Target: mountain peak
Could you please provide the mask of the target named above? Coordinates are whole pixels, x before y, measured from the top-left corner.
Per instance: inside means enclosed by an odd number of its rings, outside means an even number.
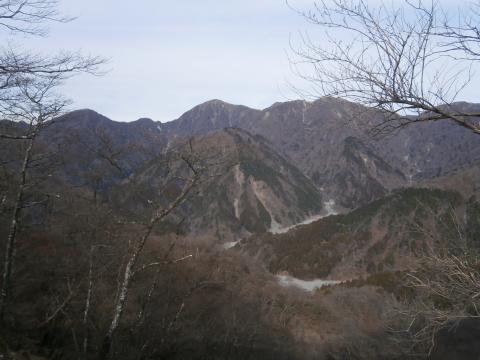
[[[201,109],[223,109],[228,110],[239,109],[243,109],[256,110],[243,105],[241,105],[229,103],[219,99],[211,99],[194,107],[190,110]]]
[[[258,110],[253,109],[240,105],[233,105],[217,99],[213,99],[196,106],[185,113],[180,118],[165,124],[168,130],[178,135],[192,135],[205,134],[215,130],[238,126],[245,119],[252,119],[262,113]]]
[[[131,122],[134,123],[142,125],[149,125],[155,123],[155,121],[150,118],[143,117]]]
[[[93,110],[89,108],[84,108],[80,109],[77,109],[70,112],[68,113],[74,115],[88,117],[93,117],[104,116],[102,115],[94,110]]]
[[[225,102],[225,101],[218,99],[211,99],[199,105],[200,106],[217,105],[233,105]]]
[[[82,109],[74,110],[61,116],[56,119],[56,121],[73,122],[77,125],[83,124],[84,125],[88,124],[90,125],[107,122],[109,123],[114,121],[97,112],[90,109],[86,108]]]

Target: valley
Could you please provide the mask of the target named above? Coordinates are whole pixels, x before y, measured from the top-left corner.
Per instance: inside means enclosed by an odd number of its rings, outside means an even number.
[[[243,358],[247,352],[256,358],[289,359],[338,358],[353,350],[357,359],[404,358],[408,347],[408,336],[388,332],[389,328],[403,329],[407,321],[397,312],[416,296],[404,279],[421,265],[425,255],[436,249],[478,248],[479,229],[478,172],[480,161],[480,144],[474,135],[447,120],[403,128],[398,133],[378,138],[372,137],[368,128],[383,120],[379,112],[340,99],[322,98],[314,102],[297,101],[275,104],[261,111],[216,100],[199,105],[172,122],[162,123],[145,118],[127,123],[116,122],[91,110],[77,110],[54,120],[40,132],[35,148],[39,163],[28,175],[39,184],[25,194],[33,206],[23,209],[19,256],[24,261],[17,271],[24,281],[43,283],[38,302],[28,310],[28,294],[19,289],[16,295],[22,310],[16,316],[33,319],[45,303],[50,304],[52,287],[65,290],[64,274],[82,290],[88,277],[77,269],[91,269],[98,329],[107,326],[101,315],[112,306],[110,294],[122,261],[153,216],[173,202],[189,182],[192,168],[198,179],[191,193],[149,230],[152,236],[141,255],[131,295],[133,303],[126,310],[127,317],[118,336],[127,340],[131,331],[143,332],[146,338],[164,338],[161,348],[146,344],[145,352],[168,354],[173,358],[195,358],[194,352],[213,354],[214,358]],[[5,236],[12,193],[9,187],[21,161],[21,148],[2,140],[2,156],[13,160],[3,164],[2,236]],[[2,132],[22,134],[26,128],[24,124],[1,121]],[[83,289],[77,301],[64,310],[72,315],[81,311]],[[54,271],[40,261],[44,258],[66,264]],[[134,319],[146,311],[150,313],[148,322],[136,324]],[[138,345],[116,344],[125,355]],[[53,323],[61,327],[67,317],[60,314]],[[27,255],[32,253],[41,254],[33,264]],[[35,265],[41,270],[37,275],[28,271]],[[68,347],[70,337],[66,335],[62,346]],[[50,279],[46,284],[42,279],[44,270]],[[157,330],[148,335],[147,324]],[[91,342],[92,351],[100,345]]]

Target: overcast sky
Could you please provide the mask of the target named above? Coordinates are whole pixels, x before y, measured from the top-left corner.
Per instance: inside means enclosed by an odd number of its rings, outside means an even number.
[[[144,0],[140,1],[108,0],[61,0],[61,13],[79,17],[70,23],[52,26],[49,37],[28,40],[27,45],[42,51],[56,51],[60,48],[71,50],[80,49],[84,52],[109,58],[108,73],[101,77],[82,76],[68,81],[63,90],[74,101],[73,108],[91,108],[115,120],[129,121],[144,117],[162,121],[173,120],[192,107],[207,100],[215,98],[256,108],[264,108],[277,101],[283,101],[296,97],[289,89],[288,82],[299,83],[290,70],[288,57],[290,37],[307,29],[307,24],[300,16],[287,7],[284,0]],[[291,0],[297,6],[308,7],[312,0]]]
[[[61,0],[63,14],[78,16],[74,22],[51,27],[49,37],[30,41],[34,47],[43,51],[54,51],[59,48],[70,49],[80,49],[84,52],[109,58],[108,73],[101,77],[82,76],[67,82],[64,92],[74,100],[74,108],[91,108],[115,120],[128,121],[143,117],[164,121],[173,120],[197,104],[214,98],[258,108],[264,108],[277,101],[283,101],[293,96],[288,90],[287,79],[292,78],[287,53],[289,46],[289,35],[305,25],[304,21],[288,7],[283,0],[179,0],[175,1],[155,0],[130,1],[106,0]]]

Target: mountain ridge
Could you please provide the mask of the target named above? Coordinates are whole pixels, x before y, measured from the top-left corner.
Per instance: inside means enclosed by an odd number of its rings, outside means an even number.
[[[382,120],[380,112],[338,98],[322,98],[312,102],[297,100],[274,104],[263,110],[252,109],[245,106],[229,104],[218,99],[210,100],[191,109],[177,119],[167,123],[160,123],[148,118],[141,118],[130,123],[116,122],[90,109],[81,109],[63,115],[45,129],[41,139],[51,147],[61,148],[65,166],[62,170],[65,176],[76,184],[96,182],[92,180],[81,180],[94,168],[99,177],[108,168],[115,172],[100,185],[99,189],[105,189],[139,170],[140,165],[157,157],[183,139],[210,136],[215,139],[215,132],[229,131],[240,134],[242,130],[249,134],[244,140],[257,145],[257,151],[270,153],[276,159],[283,158],[267,171],[282,175],[274,167],[285,168],[287,163],[298,169],[297,181],[312,184],[319,195],[319,211],[323,202],[328,201],[345,210],[359,208],[396,190],[470,166],[480,161],[480,145],[474,135],[448,121],[416,124],[390,137],[374,141],[367,136],[368,127]],[[293,214],[290,219],[284,218],[278,222],[283,228],[304,220]],[[250,156],[249,160],[258,170],[266,165]],[[478,107],[478,104],[459,103],[459,106]],[[318,215],[305,211],[304,217]],[[211,145],[219,147],[224,139]],[[265,222],[259,229],[268,230]],[[233,143],[226,142],[225,148],[231,147]],[[258,144],[264,144],[261,151]],[[75,158],[82,161],[70,161]]]

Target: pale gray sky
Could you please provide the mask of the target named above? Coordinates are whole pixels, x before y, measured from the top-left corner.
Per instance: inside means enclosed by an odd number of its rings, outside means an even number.
[[[25,45],[46,52],[62,49],[73,50],[79,49],[83,52],[110,58],[109,71],[104,77],[81,76],[68,81],[63,90],[67,96],[74,100],[73,108],[91,108],[115,120],[130,121],[143,116],[162,121],[173,120],[192,107],[207,100],[215,98],[256,108],[264,108],[277,101],[284,101],[297,96],[289,91],[288,82],[297,82],[290,69],[287,54],[289,50],[289,37],[307,29],[307,24],[300,16],[287,7],[284,0],[178,0],[174,1],[160,0],[127,1],[112,0],[62,0],[62,14],[79,17],[74,22],[52,26],[49,37],[28,39]],[[313,0],[291,0],[293,5],[308,7]],[[451,0],[454,5],[460,2]]]
[[[127,121],[147,116],[160,121],[172,120],[199,103],[214,98],[258,108],[264,108],[277,101],[282,101],[293,95],[288,90],[287,79],[293,78],[286,53],[289,47],[289,36],[305,25],[304,21],[287,7],[284,0],[243,0],[239,1],[203,0],[166,1],[161,0],[126,1],[110,0],[62,0],[62,10],[64,14],[78,16],[76,20],[70,23],[52,26],[48,38],[28,40],[32,46],[43,51],[54,51],[59,48],[70,49],[80,49],[86,53],[97,54],[111,59],[108,65],[110,72],[102,77],[81,76],[68,81],[63,91],[74,100],[74,108],[91,108],[113,119]],[[296,0],[297,4],[311,2]]]

